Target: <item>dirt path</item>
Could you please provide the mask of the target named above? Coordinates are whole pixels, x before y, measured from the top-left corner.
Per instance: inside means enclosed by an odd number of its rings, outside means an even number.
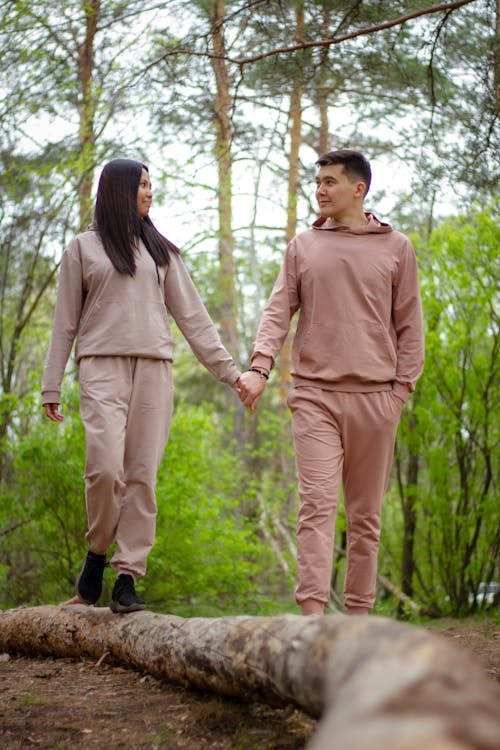
[[[299,711],[244,703],[176,688],[149,676],[101,662],[65,659],[31,659],[0,654],[0,750],[18,750],[22,748],[43,748],[49,750],[67,750],[75,748],[103,748],[110,750],[162,749],[167,750],[205,750],[212,747],[227,750],[297,750],[304,747],[315,728],[315,722]],[[500,681],[500,627],[488,622],[464,625],[456,621],[440,625],[438,632],[475,654],[491,679]]]
[[[291,750],[302,748],[314,730],[315,723],[305,715],[288,709],[273,709],[260,704],[248,704],[173,687],[146,675],[122,668],[84,660],[11,658],[0,663],[0,750],[17,750],[21,748],[71,749],[76,748],[104,748],[108,750],[132,750],[149,748],[203,750],[210,748],[249,750]]]

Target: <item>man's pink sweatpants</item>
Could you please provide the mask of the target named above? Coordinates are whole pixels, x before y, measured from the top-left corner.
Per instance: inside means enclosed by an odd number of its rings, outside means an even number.
[[[314,387],[298,386],[289,393],[288,402],[292,415],[292,427],[299,481],[300,502],[297,527],[297,577],[296,600],[301,607],[311,612],[327,603],[330,596],[334,541],[334,530],[340,487],[342,483],[347,523],[347,565],[344,589],[344,602],[348,611],[366,611],[374,605],[375,597],[382,500],[387,486],[393,458],[395,438],[403,403],[391,390],[365,393],[329,391]]]
[[[81,358],[79,365],[80,411],[86,434],[86,456],[85,477],[88,526],[87,539],[90,551],[104,554],[112,543],[116,541],[116,548],[110,563],[116,574],[127,573],[135,579],[145,574],[147,558],[155,539],[157,509],[155,492],[157,471],[168,439],[173,405],[173,387],[171,363],[164,360],[117,356],[113,357],[98,356]]]

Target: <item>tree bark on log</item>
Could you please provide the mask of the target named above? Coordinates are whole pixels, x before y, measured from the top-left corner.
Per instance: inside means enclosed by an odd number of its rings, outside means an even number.
[[[176,684],[275,705],[292,704],[314,717],[323,717],[309,750],[466,750],[500,750],[500,689],[485,674],[473,658],[437,634],[379,617],[348,617],[341,615],[308,618],[291,615],[269,617],[179,618],[145,611],[118,616],[106,608],[48,605],[0,612],[0,651],[57,657],[89,657],[124,664]]]

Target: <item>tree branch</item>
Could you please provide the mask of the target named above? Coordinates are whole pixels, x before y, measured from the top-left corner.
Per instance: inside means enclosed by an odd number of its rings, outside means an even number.
[[[303,43],[284,48],[279,48],[250,58],[230,59],[227,61],[240,65],[256,62],[262,59],[278,54],[284,54],[314,47],[323,47],[341,43],[341,42],[364,35],[375,33],[395,26],[404,24],[408,21],[421,16],[428,15],[442,11],[451,11],[477,0],[456,0],[455,2],[449,3],[442,3],[424,8],[382,23],[368,27],[333,38],[320,41]]]
[[[18,528],[27,524],[31,523],[31,519],[26,520],[12,522],[8,527],[4,529],[0,529],[0,537],[4,537],[15,531]]]
[[[403,24],[415,18],[443,11],[449,12],[477,0],[455,0],[455,2],[447,3],[442,3],[418,10],[385,22],[351,32],[329,39],[296,44],[289,47],[279,48],[249,58],[235,58],[225,57],[226,61],[240,66],[256,62],[271,56],[290,53],[310,48],[334,45],[353,38],[374,33]],[[178,54],[207,57],[217,56],[206,52],[194,52],[190,49],[177,47],[177,48],[163,55],[160,59],[165,59],[170,56]],[[157,61],[148,67],[151,67],[159,61]]]

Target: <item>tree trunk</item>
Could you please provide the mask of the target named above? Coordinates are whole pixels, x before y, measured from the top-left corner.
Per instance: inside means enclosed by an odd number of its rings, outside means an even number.
[[[322,156],[330,150],[329,122],[328,111],[328,100],[325,94],[320,91],[317,96],[316,103],[318,109],[320,122],[318,143],[319,147],[319,156]]]
[[[78,165],[81,176],[78,187],[79,213],[80,227],[82,231],[86,228],[91,217],[91,197],[95,164],[95,137],[94,133],[95,121],[95,104],[93,88],[94,45],[100,11],[100,0],[86,0],[83,4],[85,19],[85,37],[82,44],[78,46],[78,76],[80,85],[81,95],[79,106],[79,156]]]
[[[500,115],[500,0],[496,0],[496,13],[495,20],[496,34],[494,44],[493,58],[494,60],[494,81],[497,110],[497,115]]]
[[[217,56],[210,59],[214,71],[217,91],[215,103],[214,122],[216,137],[215,148],[218,176],[218,214],[219,218],[218,237],[218,248],[220,268],[218,296],[217,302],[220,316],[221,336],[225,345],[233,356],[238,355],[237,310],[234,256],[234,238],[232,228],[232,136],[230,78],[225,58],[224,26],[225,4],[224,0],[213,0],[210,15],[213,53]]]
[[[183,618],[146,612],[117,616],[105,608],[46,606],[8,610],[0,614],[0,651],[63,657],[89,657],[124,664],[180,685],[277,705],[293,704],[314,717],[325,715],[309,750],[329,750],[335,737],[335,750],[436,750],[440,748],[498,750],[500,734],[499,690],[470,656],[438,635],[380,617],[302,617],[291,615],[272,617]]]
[[[407,460],[406,475],[406,486],[402,503],[403,519],[404,524],[402,554],[402,591],[409,597],[413,597],[414,593],[413,586],[413,579],[415,567],[414,549],[417,525],[417,517],[416,504],[418,491],[419,459],[419,453],[412,448],[410,443]],[[415,394],[411,413],[409,417],[409,432],[417,430],[418,424],[415,408],[418,396]]]
[[[316,91],[316,105],[318,109],[319,119],[318,156],[322,156],[330,150],[329,116],[328,111],[328,99],[329,87],[324,86],[322,82],[317,84]],[[321,49],[320,58],[320,71],[325,73],[321,77],[322,80],[328,80],[328,74],[327,65],[329,53],[328,47]],[[325,29],[330,28],[331,22],[331,11],[328,7],[323,9],[323,25]]]
[[[300,187],[300,151],[302,144],[302,112],[303,76],[297,67],[292,82],[289,116],[290,126],[290,148],[288,160],[288,186],[287,221],[285,238],[286,246],[290,243],[297,231],[297,206]],[[279,380],[281,408],[286,412],[287,406],[287,397],[292,385],[291,371],[292,367],[292,346],[296,328],[296,323],[294,318],[283,344],[277,363]],[[292,443],[291,425],[289,421],[285,423],[279,457],[282,465],[281,474],[281,483],[284,488],[290,487],[296,480],[295,461],[284,446]],[[305,23],[304,8],[302,0],[295,0],[295,19],[296,23],[295,40],[300,43],[305,38]],[[286,500],[283,507],[283,517],[288,517],[295,509],[296,501],[295,492],[287,492]]]
[[[300,149],[302,142],[302,110],[303,78],[299,68],[295,73],[292,83],[292,90],[290,98],[290,144],[288,182],[287,222],[285,239],[287,246],[295,235],[297,228],[297,205],[300,182]],[[282,403],[286,408],[286,400],[291,384],[291,353],[294,330],[293,322],[282,347],[279,359],[279,371],[280,393]],[[303,41],[305,30],[304,8],[301,0],[297,0],[295,7],[296,26],[295,41],[299,43]]]

